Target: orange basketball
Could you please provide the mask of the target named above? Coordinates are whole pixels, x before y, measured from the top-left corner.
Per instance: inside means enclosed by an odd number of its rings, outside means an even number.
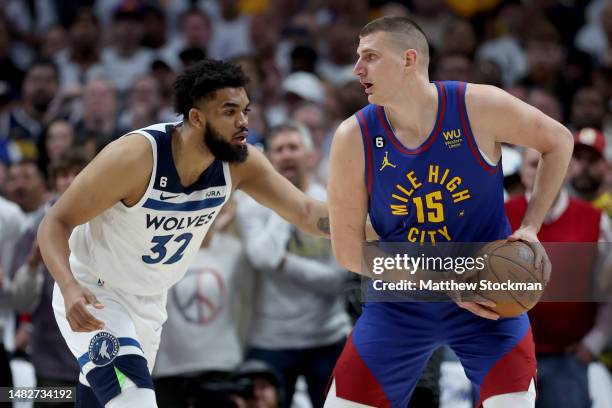
[[[531,309],[539,301],[545,285],[543,268],[535,268],[534,264],[535,256],[533,249],[526,243],[519,241],[509,242],[505,240],[498,240],[488,244],[479,251],[479,255],[484,257],[485,267],[471,278],[476,280],[478,284],[476,292],[484,297],[497,303],[492,309],[502,317],[512,317],[517,316]]]

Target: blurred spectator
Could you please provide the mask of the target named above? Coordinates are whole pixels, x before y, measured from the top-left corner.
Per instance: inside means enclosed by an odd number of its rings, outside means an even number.
[[[55,60],[60,72],[60,82],[62,87],[76,87],[84,85],[91,78],[102,75],[103,69],[101,62],[101,31],[99,23],[91,8],[87,7],[79,8],[74,19],[69,26],[69,46],[56,55]]]
[[[238,204],[238,223],[249,260],[259,273],[255,285],[256,289],[251,332],[247,357],[267,361],[282,377],[283,400],[280,406],[290,408],[297,376],[303,375],[308,385],[308,392],[314,408],[323,406],[325,389],[337,358],[340,354],[349,328],[349,318],[345,311],[341,293],[347,278],[346,274],[334,260],[329,241],[305,235],[274,213],[247,196]],[[311,181],[308,174],[308,156],[312,149],[312,141],[304,126],[287,123],[271,131],[267,141],[267,154],[274,167],[297,187],[308,194],[321,200],[325,199],[325,191],[323,187]]]
[[[598,89],[591,87],[585,87],[578,90],[574,95],[571,105],[570,125],[573,130],[577,131],[584,128],[594,128],[599,130],[603,129],[604,118],[606,113],[606,103]]]
[[[22,87],[21,103],[16,105],[11,111],[0,114],[0,141],[4,140],[9,147],[8,151],[9,155],[6,159],[10,162],[22,159],[37,159],[39,151],[37,146],[45,123],[50,119],[51,103],[58,93],[59,88],[57,67],[49,60],[38,60],[31,65],[26,73]]]
[[[212,35],[211,23],[207,13],[205,11],[195,8],[191,8],[184,13],[180,19],[180,31],[178,35],[166,45],[162,55],[172,64],[174,62],[175,66],[178,66],[178,61],[176,57],[180,52],[186,49],[195,48],[200,49],[206,52],[209,48]]]
[[[111,44],[102,50],[101,60],[103,65],[104,77],[109,79],[121,94],[125,93],[136,78],[148,72],[150,66],[154,59],[154,55],[152,51],[141,46],[144,30],[142,5],[136,0],[124,0],[115,11],[113,18]]]
[[[168,30],[166,16],[163,9],[154,3],[146,3],[143,7],[142,13],[143,29],[143,35],[141,43],[144,46],[156,50],[162,49],[166,44],[166,39]]]
[[[21,210],[16,204],[1,197],[0,198],[0,288],[6,288],[10,286],[9,273],[13,261],[15,250],[16,238],[19,237],[26,224],[26,220]],[[5,349],[6,336],[12,336],[14,332],[14,311],[11,303],[0,305],[0,383],[4,386],[12,386],[13,382],[9,362],[9,357]],[[6,295],[1,292],[0,299],[3,303],[7,302]]]
[[[585,5],[580,5],[579,2],[563,2],[555,0],[534,0],[526,3],[526,13],[525,17],[533,21],[546,20],[553,24],[561,36],[561,40],[565,48],[573,48],[574,37],[579,28],[584,24],[584,16],[581,9]]]
[[[570,183],[574,193],[577,197],[590,202],[596,207],[601,209],[610,216],[612,217],[612,192],[603,190],[606,175],[609,171],[609,165],[603,155],[606,141],[601,131],[595,129],[587,128],[575,133],[574,138],[575,143],[573,155],[568,172],[570,177]]]
[[[18,89],[20,89],[23,76],[23,72],[18,66],[15,60],[15,48],[11,42],[11,38],[8,26],[4,20],[0,17],[0,77],[2,81],[4,81],[7,88],[4,92],[5,94],[16,93]]]
[[[425,33],[431,47],[438,52],[444,49],[444,35],[450,24],[452,24],[453,19],[449,9],[444,0],[412,0],[413,9],[413,13],[412,17],[416,23],[420,26]]]
[[[97,143],[102,146],[122,135],[123,131],[118,127],[118,99],[117,92],[110,82],[101,79],[91,81],[86,84],[82,93],[82,113],[80,118],[76,123],[76,127],[79,138],[83,135],[88,134],[92,134],[96,135]]]
[[[598,308],[596,303],[582,302],[549,302],[538,303],[529,313],[533,330],[538,364],[538,396],[536,408],[571,408],[591,406],[587,372],[588,364],[598,356],[612,336],[612,302]],[[566,189],[562,188],[548,213],[537,237],[543,242],[612,242],[612,233],[608,217],[587,202],[570,197]],[[594,279],[590,275],[596,258],[567,253],[569,248],[564,253],[551,246],[548,251],[555,272],[548,286],[548,291],[558,283],[567,287],[569,278],[574,281],[573,286],[577,288],[587,285]],[[506,205],[508,216],[513,230],[520,226],[534,184],[540,153],[532,149],[526,149],[523,154],[523,164],[521,170],[521,179],[527,190],[526,195],[511,200]],[[570,275],[564,274],[565,269]]]
[[[280,396],[279,381],[278,375],[272,367],[263,361],[252,359],[243,363],[238,369],[235,376],[237,381],[244,379],[248,379],[252,383],[253,395],[248,397],[235,395],[233,400],[238,408],[278,408],[281,400]]]
[[[472,82],[480,84],[485,84],[503,88],[503,84],[502,75],[501,71],[499,67],[495,62],[483,59],[475,62],[473,69]]]
[[[75,138],[76,138],[74,126],[69,122],[63,119],[54,119],[48,126],[45,133],[42,138],[42,143],[44,148],[39,157],[38,163],[40,168],[46,173],[49,163],[58,160],[63,153],[75,144]]]
[[[179,57],[183,70],[187,69],[194,64],[206,58],[207,55],[205,50],[200,48],[186,48],[179,53]]]
[[[503,83],[507,86],[512,85],[525,75],[527,71],[527,61],[525,52],[521,46],[522,37],[525,23],[523,10],[523,6],[512,3],[508,3],[499,9],[494,25],[497,28],[496,37],[485,42],[479,45],[477,49],[476,56],[478,60],[486,59],[495,62],[500,68],[502,72]]]
[[[250,99],[251,103],[256,102],[262,103],[263,95],[261,88],[261,73],[255,55],[241,55],[232,59],[231,62],[240,66],[245,74],[249,79],[249,83],[245,86]]]
[[[290,72],[305,71],[303,72],[315,73],[318,60],[318,56],[317,52],[315,48],[309,45],[297,45],[292,49],[290,56]]]
[[[119,117],[118,125],[120,129],[137,129],[145,127],[153,123],[167,122],[175,120],[176,116],[174,113],[162,112],[162,104],[161,93],[159,85],[155,78],[151,75],[145,75],[136,79],[129,91],[126,106]]]
[[[219,0],[218,3],[220,7],[220,15],[216,18],[212,20],[213,33],[208,53],[211,58],[220,59],[230,59],[237,56],[247,54],[252,50],[251,38],[250,34],[251,30],[251,17],[246,15],[241,15],[238,8],[239,0]]]
[[[468,82],[473,82],[473,67],[472,62],[469,57],[463,54],[455,53],[457,54],[444,54],[439,57],[435,65],[435,70],[433,74],[433,79],[439,81],[448,80],[452,80]]]
[[[31,332],[29,354],[36,373],[36,384],[40,387],[75,387],[78,380],[79,367],[61,335],[52,310],[52,301],[54,281],[43,263],[36,239],[36,235],[39,224],[46,211],[69,186],[81,170],[86,166],[88,159],[78,150],[68,150],[51,162],[49,170],[51,187],[54,194],[37,217],[32,219],[27,229],[20,237],[15,249],[15,260],[12,267],[13,281],[12,290],[20,294],[29,301],[21,306],[21,311],[31,313],[31,326],[23,325],[17,330]],[[70,403],[56,403],[51,407],[72,407]],[[35,407],[43,407],[51,405],[37,403]]]
[[[529,91],[525,101],[529,104],[535,107],[550,117],[560,122],[563,121],[561,105],[556,97],[550,92],[546,90],[538,88],[534,88]]]
[[[471,59],[474,56],[477,44],[476,34],[471,24],[463,19],[456,19],[449,23],[444,34],[443,48],[441,51],[447,54],[462,54]]]
[[[564,60],[564,50],[562,46],[559,33],[550,23],[543,22],[533,27],[532,27],[527,36],[525,46],[527,61],[527,67],[526,80],[529,85],[542,87],[560,96],[559,89],[559,82]]]
[[[173,85],[176,78],[176,74],[170,66],[161,60],[157,60],[152,63],[151,70],[151,75],[157,80],[160,91],[162,113],[166,118],[171,114],[175,114],[173,100],[174,92]]]
[[[53,26],[48,29],[45,33],[42,39],[42,43],[40,47],[40,54],[43,58],[52,59],[56,57],[56,55],[68,47],[68,36],[66,31],[63,27],[59,26]]]
[[[153,374],[158,405],[162,407],[173,407],[202,406],[207,402],[199,392],[207,383],[227,380],[242,360],[242,342],[238,335],[245,331],[250,303],[253,271],[249,267],[240,241],[224,233],[215,232],[212,227],[205,238],[195,260],[184,277],[169,291],[167,305],[168,319],[164,325],[159,349]]]
[[[9,168],[7,186],[7,194],[8,198],[17,204],[30,219],[35,219],[43,208],[43,204],[48,200],[48,192],[45,181],[44,176],[35,161],[27,160],[23,160],[12,164]]]
[[[354,78],[353,68],[356,58],[355,52],[358,46],[360,26],[345,24],[340,25],[336,24],[329,28],[327,35],[327,53],[317,66],[317,70],[326,81],[338,86]]]
[[[575,40],[575,44],[577,48],[590,54],[597,62],[601,66],[610,67],[612,64],[612,57],[610,44],[612,44],[612,3],[608,1],[599,1],[601,9],[600,13],[595,11],[595,18],[586,25],[581,28],[576,35]]]

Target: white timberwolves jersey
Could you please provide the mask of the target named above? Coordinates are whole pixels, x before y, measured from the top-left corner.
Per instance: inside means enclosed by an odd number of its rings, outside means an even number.
[[[208,229],[231,194],[231,178],[228,164],[216,159],[205,171],[194,184],[186,188],[182,186],[173,160],[171,144],[172,132],[181,122],[158,124],[132,132],[145,136],[152,143],[153,157],[153,170],[146,192],[138,203],[131,207],[119,202],[88,222],[75,228],[69,242],[71,253],[70,261],[72,270],[77,278],[83,273],[92,274],[106,284],[132,294],[144,296],[162,294],[182,277],[195,256]]]

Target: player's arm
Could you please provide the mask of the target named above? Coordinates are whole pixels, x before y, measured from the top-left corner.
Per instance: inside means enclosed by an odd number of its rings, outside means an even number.
[[[542,263],[546,282],[550,275],[550,263],[543,248],[539,243],[537,236],[545,216],[557,196],[567,170],[573,149],[573,139],[570,131],[561,124],[535,108],[523,102],[498,88],[485,85],[470,85],[466,95],[467,109],[472,118],[478,118],[472,127],[484,139],[485,147],[487,143],[507,143],[532,148],[540,152],[541,156],[530,201],[520,227],[508,239],[512,241],[521,240],[530,244],[536,254],[535,262],[538,268]]]
[[[368,193],[364,181],[365,161],[363,144],[358,123],[354,117],[349,117],[337,129],[332,142],[329,163],[328,192],[327,193],[330,217],[332,246],[337,260],[342,266],[351,271],[368,276],[368,271],[362,271],[362,244],[366,238],[365,231],[368,203]]]
[[[558,193],[565,176],[571,156],[573,147],[573,141],[571,133],[563,125],[531,106],[512,96],[499,88],[483,85],[469,85],[466,96],[467,108],[471,118],[476,118],[473,128],[478,135],[487,135],[496,143],[505,143],[532,148],[540,152],[542,156],[536,177],[531,199],[520,229],[535,236],[539,230],[545,216]],[[484,140],[485,144],[490,141]]]
[[[74,331],[90,331],[103,327],[103,323],[96,319],[86,310],[85,305],[90,304],[101,307],[91,292],[80,286],[70,271],[68,238],[75,227],[88,221],[123,199],[125,203],[136,203],[145,190],[150,176],[153,162],[151,144],[141,135],[130,135],[111,143],[78,175],[67,190],[47,213],[40,224],[37,238],[42,256],[49,271],[57,283],[64,297],[67,317]]]
[[[313,235],[329,237],[329,219],[327,207],[325,203],[314,199],[306,195],[275,170],[266,157],[259,151],[249,145],[249,155],[246,162],[234,168],[234,174],[238,176],[237,187],[243,190],[261,204],[273,210],[290,223],[298,227],[305,232]]]

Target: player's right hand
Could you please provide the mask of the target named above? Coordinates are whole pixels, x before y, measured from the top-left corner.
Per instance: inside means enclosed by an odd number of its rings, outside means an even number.
[[[460,307],[469,311],[481,317],[492,320],[496,320],[500,318],[500,315],[488,308],[490,307],[494,307],[495,303],[489,300],[483,300],[481,301],[472,301],[468,302],[456,301],[456,304]]]
[[[62,289],[62,294],[64,298],[66,316],[71,328],[75,332],[88,332],[98,330],[102,330],[106,326],[104,322],[96,318],[87,310],[86,305],[92,305],[97,309],[102,309],[104,306],[98,301],[93,293],[76,282]]]

